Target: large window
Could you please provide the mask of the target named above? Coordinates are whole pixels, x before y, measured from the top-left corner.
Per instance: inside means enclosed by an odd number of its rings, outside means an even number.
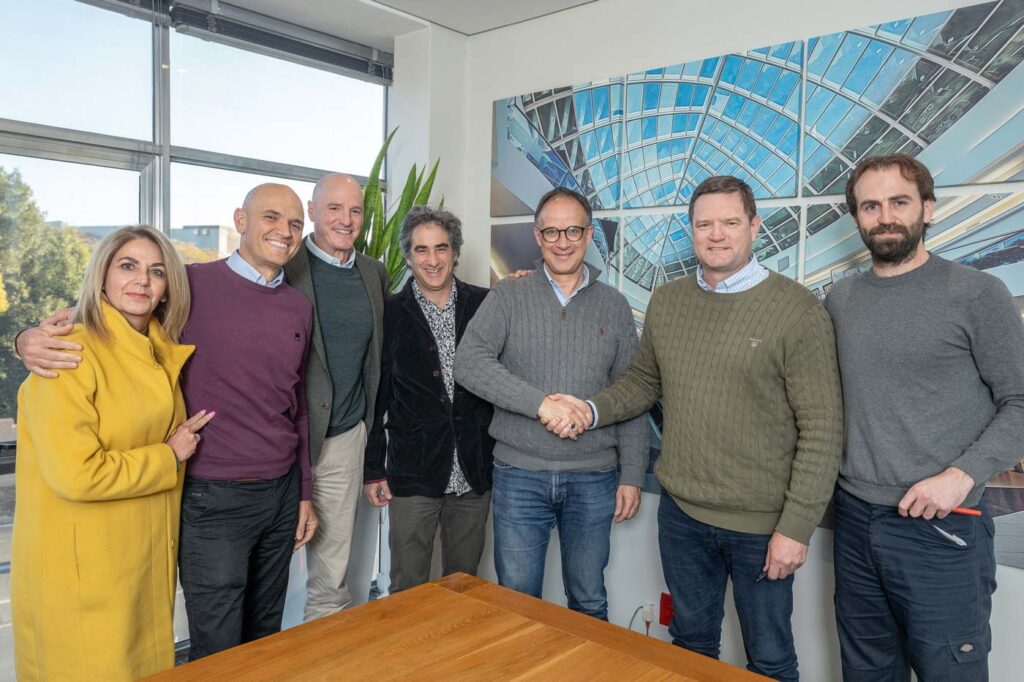
[[[122,0],[0,0],[0,247],[0,443],[16,440],[16,392],[26,373],[11,346],[16,332],[75,299],[92,247],[113,229],[129,224],[150,224],[167,233],[188,263],[225,257],[239,244],[231,215],[252,186],[271,181],[290,185],[305,203],[317,178],[331,170],[366,177],[384,136],[385,87],[390,76],[390,56],[322,36],[302,42],[311,32],[245,12],[243,29],[205,19],[197,9],[176,17],[170,3]],[[0,680],[13,679],[8,577],[15,478],[0,467]],[[179,35],[172,26],[188,26],[188,35]],[[181,613],[176,631],[184,635]]]
[[[152,140],[151,30],[147,23],[69,0],[0,0],[0,72],[4,73],[0,93],[0,117],[143,140]]]

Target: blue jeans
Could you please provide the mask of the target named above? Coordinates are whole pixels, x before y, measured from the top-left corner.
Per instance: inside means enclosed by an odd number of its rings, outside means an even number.
[[[552,527],[558,526],[563,577],[568,608],[607,621],[607,594],[604,583],[604,571],[609,560],[610,529],[614,513],[617,482],[617,471],[577,472],[532,471],[516,468],[495,459],[492,498],[495,562],[498,580],[501,585],[535,597],[541,597],[547,548]]]
[[[719,658],[726,586],[729,576],[733,581],[733,593],[742,633],[748,670],[779,680],[798,680],[797,659],[791,627],[793,575],[781,580],[758,579],[765,561],[770,535],[744,533],[723,529],[699,522],[683,512],[670,495],[663,491],[658,512],[659,541],[663,571],[672,599],[674,613],[669,628],[673,644],[715,659]]]
[[[834,550],[836,614],[845,682],[909,682],[911,666],[921,681],[982,682],[988,679],[987,656],[991,646],[990,616],[992,594],[995,590],[994,525],[986,511],[982,517],[951,514],[943,519],[904,518],[896,508],[871,504],[839,488],[835,497],[836,520]]]

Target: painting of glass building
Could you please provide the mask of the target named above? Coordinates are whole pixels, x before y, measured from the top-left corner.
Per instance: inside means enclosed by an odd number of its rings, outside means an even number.
[[[939,201],[925,241],[932,253],[999,276],[1024,307],[1024,40],[1024,0],[1001,0],[819,36],[793,36],[788,42],[625,74],[605,74],[606,79],[510,97],[494,102],[491,211],[496,230],[504,223],[530,224],[536,199],[553,186],[571,186],[592,201],[598,218],[617,222],[606,263],[610,281],[628,297],[640,329],[653,288],[696,270],[687,211],[694,187],[710,175],[736,175],[753,187],[763,224],[753,250],[764,266],[795,279],[824,298],[834,281],[870,268],[869,257],[845,205],[844,186],[852,168],[863,157],[900,151],[920,159],[934,173]],[[1000,509],[1000,561],[1024,567],[1023,472],[1013,471],[989,488],[990,508]],[[499,261],[500,242],[491,243]],[[1007,534],[1015,522],[1021,530]]]

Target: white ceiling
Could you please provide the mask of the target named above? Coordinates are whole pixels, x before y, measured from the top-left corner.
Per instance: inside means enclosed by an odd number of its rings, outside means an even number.
[[[577,6],[587,4],[595,0],[518,0],[511,2],[504,0],[376,0],[380,4],[385,5],[430,22],[467,35],[471,35],[536,18]]]
[[[348,40],[390,52],[394,51],[394,37],[423,28],[429,22],[469,35],[529,20],[595,1],[589,0],[462,0],[224,0],[235,6]]]

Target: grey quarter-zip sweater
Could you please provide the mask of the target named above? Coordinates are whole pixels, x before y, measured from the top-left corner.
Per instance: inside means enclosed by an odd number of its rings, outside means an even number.
[[[489,432],[496,441],[494,457],[518,468],[539,471],[597,471],[620,465],[620,484],[643,486],[648,456],[648,430],[645,414],[621,424],[585,431],[576,441],[556,437],[539,422],[537,413],[545,397],[556,392],[586,397],[607,386],[629,366],[639,344],[631,308],[622,294],[596,279],[600,272],[588,265],[591,282],[562,307],[542,268],[519,280],[504,280],[496,285],[469,324],[455,356],[455,379],[460,385],[494,405],[495,411]]]

